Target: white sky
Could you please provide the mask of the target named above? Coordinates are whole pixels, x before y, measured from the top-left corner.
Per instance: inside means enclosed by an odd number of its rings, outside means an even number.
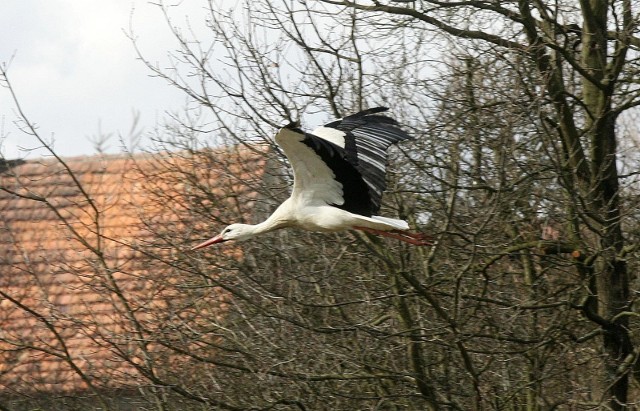
[[[54,139],[56,152],[66,157],[96,152],[88,138],[100,132],[127,135],[132,123],[134,110],[140,113],[140,125],[148,130],[161,121],[165,112],[179,109],[185,105],[185,97],[160,79],[150,77],[150,72],[136,57],[132,44],[125,34],[131,22],[147,60],[163,62],[174,44],[169,30],[159,9],[147,0],[58,0],[54,1],[12,0],[2,2],[0,17],[0,64],[8,64],[8,76],[24,110],[31,122],[37,123],[41,136]],[[25,157],[26,153],[19,147],[31,148],[37,145],[33,138],[21,133],[15,126],[16,115],[7,90],[0,87],[0,153],[7,158]],[[185,21],[188,14],[192,20],[202,20],[201,14],[206,2],[201,0],[184,0],[172,13],[178,23]],[[116,137],[108,142],[109,152],[119,152],[120,144]],[[33,157],[42,152],[35,152],[28,156]]]

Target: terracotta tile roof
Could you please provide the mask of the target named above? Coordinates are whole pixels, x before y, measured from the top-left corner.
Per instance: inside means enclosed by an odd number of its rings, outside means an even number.
[[[234,147],[215,151],[127,156],[103,156],[72,158],[65,161],[67,167],[53,159],[0,164],[0,392],[21,393],[37,391],[60,392],[136,385],[139,377],[135,361],[149,361],[149,356],[162,351],[161,345],[139,341],[152,335],[170,332],[168,325],[178,320],[186,324],[196,321],[203,306],[215,315],[223,315],[229,297],[215,286],[188,303],[177,285],[181,273],[158,258],[159,253],[169,259],[203,238],[194,228],[212,235],[211,221],[226,219],[218,210],[231,209],[232,214],[247,213],[252,204],[244,200],[256,197],[256,187],[265,169],[264,150]],[[175,238],[178,232],[185,232],[185,239]],[[156,361],[169,361],[158,354]]]

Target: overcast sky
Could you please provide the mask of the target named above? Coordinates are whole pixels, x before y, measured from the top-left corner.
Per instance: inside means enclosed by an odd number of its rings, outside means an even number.
[[[94,153],[94,148],[88,138],[101,132],[127,135],[132,122],[134,110],[140,112],[140,125],[148,130],[164,118],[164,113],[184,106],[185,97],[159,79],[150,77],[148,69],[137,59],[131,43],[124,33],[130,25],[130,19],[141,46],[149,60],[162,62],[173,43],[168,29],[159,9],[148,1],[138,0],[63,0],[49,1],[21,0],[3,2],[0,14],[0,64],[7,64],[9,78],[23,108],[31,121],[37,123],[41,136],[55,139],[55,149],[60,155],[71,156]],[[20,133],[14,125],[16,117],[7,90],[0,87],[0,153],[7,158],[26,157],[20,147],[30,148],[36,145],[32,138]],[[192,19],[201,20],[202,7],[207,3],[201,0],[183,0],[173,13],[178,21],[184,21],[187,14]],[[117,151],[120,145],[115,138],[109,142],[110,151]]]

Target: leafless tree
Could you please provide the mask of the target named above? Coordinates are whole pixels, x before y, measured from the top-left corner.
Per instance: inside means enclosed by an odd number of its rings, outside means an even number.
[[[316,2],[254,2],[243,9],[245,20],[240,24],[210,5],[211,44],[187,38],[175,31],[181,47],[175,61],[190,62],[202,78],[198,89],[150,64],[155,73],[168,79],[207,107],[222,132],[236,141],[246,141],[245,135],[257,135],[268,142],[276,127],[294,117],[323,110],[336,116],[368,106],[386,104],[420,137],[413,148],[399,157],[412,178],[399,177],[395,186],[404,195],[391,195],[387,204],[422,227],[443,233],[439,244],[431,250],[389,250],[372,239],[361,239],[369,253],[373,253],[399,301],[393,311],[400,321],[392,333],[409,350],[404,369],[418,395],[431,407],[527,407],[531,409],[557,406],[627,408],[630,404],[629,390],[638,355],[633,333],[634,282],[629,269],[636,264],[637,244],[624,230],[632,225],[636,199],[629,189],[637,184],[635,173],[619,174],[617,122],[620,114],[634,109],[638,100],[634,78],[637,50],[635,6],[631,1],[566,3],[528,2],[375,2],[322,1]],[[228,65],[226,73],[214,69],[220,61]],[[288,303],[304,299],[287,296]],[[216,61],[214,50],[224,50]],[[583,378],[596,372],[597,380]],[[325,298],[332,287],[324,286]]]
[[[635,405],[639,371],[637,329],[638,204],[637,139],[631,119],[638,99],[634,78],[637,69],[636,6],[632,1],[598,2],[444,2],[423,0],[410,2],[254,1],[228,12],[213,2],[206,3],[207,38],[196,38],[176,25],[171,6],[159,4],[177,41],[170,68],[144,60],[144,50],[136,50],[152,72],[191,97],[193,106],[173,116],[156,137],[158,155],[148,162],[132,155],[130,169],[149,202],[137,209],[148,236],[133,239],[105,231],[99,222],[105,210],[88,195],[90,231],[78,235],[98,273],[92,286],[106,294],[114,307],[117,329],[81,321],[98,342],[132,367],[130,373],[148,400],[145,406],[160,409],[467,409],[629,409]],[[375,105],[387,105],[417,140],[394,151],[384,213],[408,219],[415,228],[437,235],[437,245],[423,249],[357,233],[328,234],[282,231],[239,245],[191,254],[188,247],[230,222],[263,218],[286,195],[291,178],[272,138],[278,126],[301,117],[310,125]],[[146,257],[144,266],[132,267],[104,257],[110,243]],[[134,276],[151,287],[153,298],[141,298],[123,279]],[[76,367],[89,383],[101,387],[96,376]],[[215,148],[223,143],[231,147],[228,156]],[[117,408],[97,389],[105,407]],[[54,335],[62,323],[47,323]],[[54,353],[64,353],[64,335]],[[57,317],[32,315],[41,322]]]

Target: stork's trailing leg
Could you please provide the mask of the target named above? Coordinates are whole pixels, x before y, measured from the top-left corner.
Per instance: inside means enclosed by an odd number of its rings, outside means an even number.
[[[433,238],[425,233],[413,233],[405,231],[399,230],[392,230],[388,231],[359,226],[354,226],[353,229],[368,232],[374,234],[396,239],[410,244],[421,246],[429,246],[433,245]]]

